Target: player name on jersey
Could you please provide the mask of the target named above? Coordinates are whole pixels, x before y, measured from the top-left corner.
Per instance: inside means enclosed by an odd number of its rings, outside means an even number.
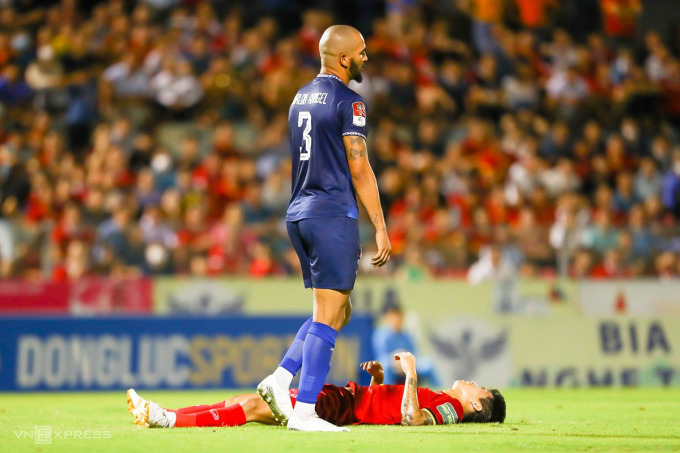
[[[297,94],[293,100],[293,104],[299,105],[320,104],[326,104],[326,100],[329,93],[323,92],[318,93],[307,93]]]

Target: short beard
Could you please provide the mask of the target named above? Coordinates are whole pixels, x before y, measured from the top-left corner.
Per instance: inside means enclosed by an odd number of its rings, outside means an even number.
[[[361,71],[362,69],[355,61],[353,58],[351,58],[349,67],[350,79],[360,83],[363,81],[363,76]]]

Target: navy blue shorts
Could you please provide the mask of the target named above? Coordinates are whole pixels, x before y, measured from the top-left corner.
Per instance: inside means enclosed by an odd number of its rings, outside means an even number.
[[[342,290],[349,290],[353,289],[358,269],[358,262],[360,255],[358,220],[347,217],[330,217],[328,218],[311,218],[287,223],[287,231],[301,263],[304,284],[306,288],[312,288]]]

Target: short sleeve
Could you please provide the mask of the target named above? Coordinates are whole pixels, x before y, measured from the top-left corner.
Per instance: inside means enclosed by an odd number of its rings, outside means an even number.
[[[461,403],[457,400],[445,394],[440,394],[425,406],[421,409],[428,409],[435,417],[437,421],[437,424],[455,424],[460,422],[463,417],[463,409]]]
[[[358,96],[354,98],[341,101],[338,105],[342,126],[342,135],[344,136],[353,135],[363,137],[365,140],[367,136],[367,116],[365,102]]]

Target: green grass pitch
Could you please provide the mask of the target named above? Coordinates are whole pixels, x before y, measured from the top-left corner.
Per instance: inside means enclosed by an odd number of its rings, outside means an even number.
[[[29,452],[123,452],[168,453],[197,451],[265,453],[276,452],[363,453],[396,452],[543,451],[680,451],[680,389],[533,390],[516,389],[504,391],[509,409],[506,424],[421,427],[379,426],[355,426],[350,433],[305,433],[287,432],[285,428],[251,424],[236,428],[147,429],[136,426],[127,412],[125,392],[0,394],[0,451],[4,453]],[[233,391],[139,392],[142,396],[170,407],[216,402],[237,393]],[[48,426],[52,429],[51,444],[36,444],[34,438],[35,426]],[[109,438],[63,438],[68,431],[80,431],[82,436]]]

